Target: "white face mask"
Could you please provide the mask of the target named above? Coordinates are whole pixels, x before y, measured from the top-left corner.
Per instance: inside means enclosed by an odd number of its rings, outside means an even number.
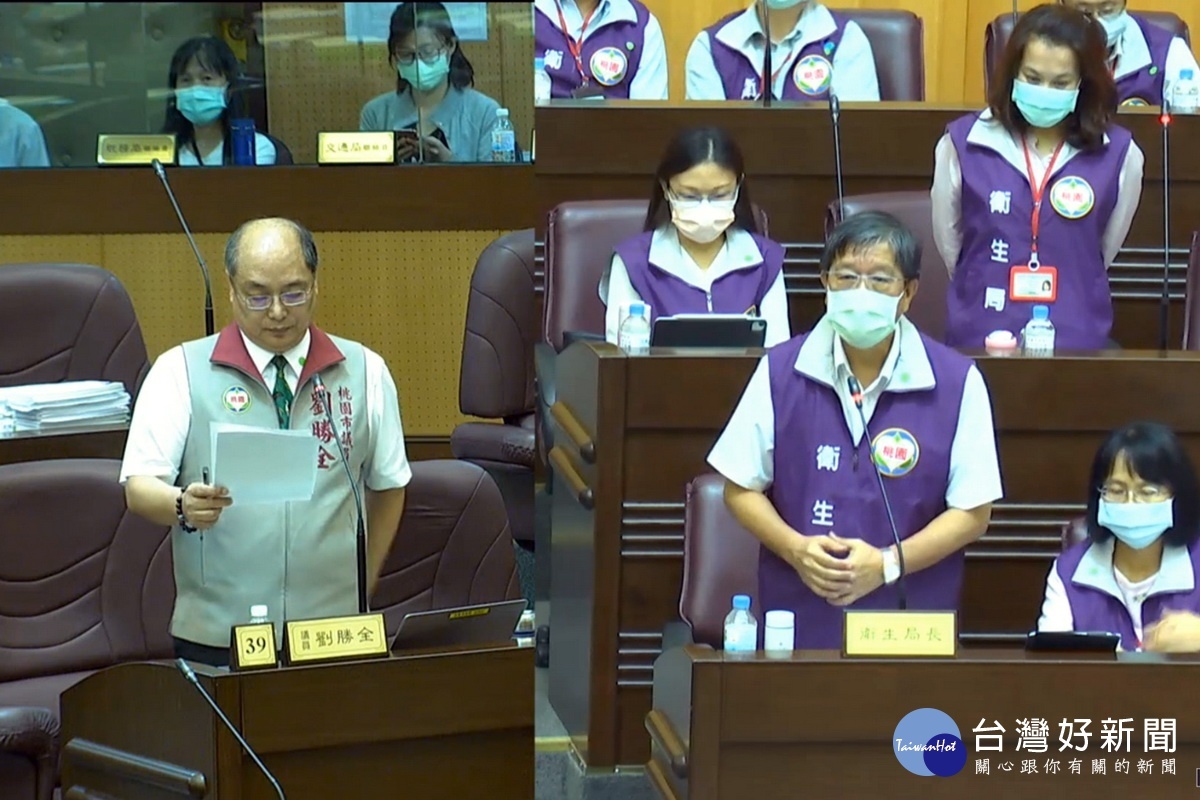
[[[1130,19],[1127,11],[1122,11],[1114,15],[1108,16],[1097,16],[1097,20],[1102,24],[1106,32],[1108,44],[1110,48],[1117,44],[1120,40],[1128,25]]]
[[[856,349],[868,349],[882,342],[894,331],[897,324],[897,314],[901,296],[892,296],[864,288],[856,288],[839,291],[827,291],[826,297],[827,309],[826,315],[834,329],[845,343]]]
[[[735,213],[736,195],[731,199],[718,201],[710,200],[683,202],[669,198],[672,212],[672,221],[681,235],[698,244],[708,244],[720,237],[735,222]]]

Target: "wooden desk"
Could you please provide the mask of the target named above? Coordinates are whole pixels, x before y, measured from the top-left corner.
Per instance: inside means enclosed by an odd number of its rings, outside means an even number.
[[[685,486],[693,477],[709,470],[704,459],[737,402],[759,355],[758,351],[719,353],[658,352],[632,359],[610,344],[580,344],[568,348],[558,359],[553,462],[552,578],[553,635],[549,698],[587,763],[596,766],[644,763],[649,749],[642,718],[649,709],[652,666],[661,649],[662,624],[677,617],[681,581]],[[978,362],[992,394],[1006,497],[996,508],[989,532],[969,550],[960,622],[967,643],[1008,643],[1035,625],[1048,569],[1059,549],[1062,524],[1083,513],[1092,456],[1108,430],[1138,418],[1153,418],[1175,427],[1200,463],[1200,418],[1181,399],[1200,394],[1200,354],[1128,352],[1098,355],[1086,354],[1052,359],[983,358]]]
[[[121,424],[57,431],[48,434],[40,432],[0,433],[0,465],[40,460],[71,458],[99,458],[120,460],[123,456],[128,428],[128,424]]]
[[[737,662],[701,645],[665,653],[655,666],[654,708],[646,721],[655,743],[648,773],[660,796],[669,800],[792,800],[796,798],[878,798],[923,800],[1034,797],[1084,798],[1129,796],[1148,799],[1185,797],[1194,790],[1195,765],[1200,762],[1200,718],[1193,688],[1200,669],[1198,657],[1035,657],[1018,650],[966,653],[954,660],[846,660],[834,652],[800,652],[779,661],[760,653]],[[956,722],[968,755],[964,770],[949,778],[920,777],[907,772],[895,759],[892,742],[899,721],[910,712],[925,707],[941,710]],[[1044,718],[1050,725],[1045,754],[1017,752],[1017,719]],[[1175,752],[1145,751],[1144,720],[1176,719]],[[1090,719],[1091,738],[1085,751],[1059,752],[1060,720]],[[1129,743],[1118,754],[1101,748],[1102,719],[1133,719]],[[976,726],[1004,726],[1003,752],[976,750]],[[1021,774],[1022,759],[1035,759],[1038,774]],[[1060,774],[1044,774],[1046,759],[1060,759]],[[1161,774],[1162,758],[1175,759],[1175,776]],[[1130,759],[1130,774],[1114,774],[1118,758]],[[1138,774],[1138,758],[1153,760],[1152,774]],[[976,774],[976,759],[988,759],[990,774]],[[1091,774],[1093,759],[1105,759],[1105,774]],[[1081,758],[1081,774],[1069,774],[1069,759]]]

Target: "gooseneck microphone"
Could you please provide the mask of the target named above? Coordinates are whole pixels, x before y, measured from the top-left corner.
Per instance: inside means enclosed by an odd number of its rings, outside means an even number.
[[[214,334],[214,325],[213,306],[210,275],[206,264],[199,250],[195,240],[186,222],[172,190],[165,170],[160,160],[154,159],[151,163],[167,194],[200,268],[204,283],[205,293],[205,319],[206,337]]]
[[[851,374],[847,382],[852,399],[857,409],[863,428],[863,436],[867,446],[869,460],[876,475],[895,546],[900,573],[896,582],[899,611],[907,610],[906,587],[907,572],[903,550],[882,474],[874,458],[872,447],[872,440],[863,408],[862,388],[856,378]]]
[[[836,94],[831,91],[829,97],[829,103],[834,141],[835,173],[839,223],[844,217],[844,178],[841,147],[840,120],[840,102]]]
[[[287,800],[279,783],[241,734],[215,702],[211,695],[198,680],[191,666],[183,658],[176,658],[175,664],[185,677],[197,690],[206,701],[223,724],[230,732],[271,784],[275,790],[280,800]]]
[[[1170,99],[1164,95],[1160,117],[1162,137],[1163,191],[1163,269],[1160,302],[1160,349],[1166,351],[1169,347],[1170,270],[1170,236],[1171,230],[1169,148],[1169,130],[1172,119]]]
[[[773,98],[773,71],[772,56],[773,44],[770,27],[770,12],[766,4],[766,0],[761,0],[760,7],[764,40],[763,74],[762,81],[763,107],[771,107]]]
[[[347,457],[346,450],[335,422],[332,410],[332,397],[318,373],[314,375],[314,383],[319,393],[324,396],[326,417],[337,445],[341,461],[352,491],[356,510],[356,553],[359,613],[367,613],[369,609],[367,590],[367,541],[364,521],[362,500],[358,483],[351,472]]]

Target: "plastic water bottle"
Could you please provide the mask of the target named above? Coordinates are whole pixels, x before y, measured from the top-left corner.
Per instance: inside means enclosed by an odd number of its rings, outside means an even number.
[[[535,635],[536,631],[535,614],[533,609],[525,609],[522,613],[514,633],[514,641],[520,647],[533,647],[535,644]]]
[[[1194,70],[1186,69],[1180,71],[1179,76],[1173,83],[1171,91],[1172,112],[1179,114],[1195,114],[1200,111],[1200,86],[1197,82]]]
[[[1047,357],[1053,355],[1055,344],[1055,329],[1049,318],[1049,306],[1040,304],[1033,306],[1032,317],[1023,330],[1022,335],[1023,350],[1025,355]]]
[[[552,81],[548,73],[545,68],[545,62],[544,57],[539,56],[534,58],[534,97],[535,105],[546,105],[550,103],[552,91]]]
[[[250,606],[250,624],[265,624],[269,622],[268,606],[263,604],[258,604]]]
[[[509,118],[509,111],[503,107],[496,111],[497,118],[491,133],[492,145],[492,162],[514,163],[516,159],[515,132]]]
[[[650,346],[650,325],[646,307],[644,303],[631,303],[627,314],[622,321],[618,330],[618,346],[631,355],[647,354]]]
[[[230,120],[231,150],[233,164],[241,166],[256,166],[256,141],[254,120],[250,118],[235,118]]]
[[[758,627],[756,619],[750,611],[751,601],[749,595],[734,595],[732,602],[732,610],[727,616],[724,623],[724,652],[729,653],[753,653],[757,648],[757,633]]]

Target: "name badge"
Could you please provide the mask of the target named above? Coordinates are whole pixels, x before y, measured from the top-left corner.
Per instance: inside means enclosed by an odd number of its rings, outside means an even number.
[[[1025,265],[1013,267],[1010,272],[1009,298],[1015,301],[1046,303],[1054,303],[1057,298],[1057,269],[1053,267],[1039,266],[1035,268]]]

